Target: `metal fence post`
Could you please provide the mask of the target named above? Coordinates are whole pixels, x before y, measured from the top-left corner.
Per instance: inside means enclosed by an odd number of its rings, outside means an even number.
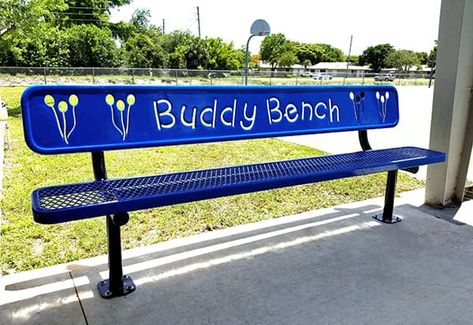
[[[95,68],[92,68],[92,81],[94,85],[95,83]]]
[[[47,84],[46,71],[46,67],[44,67],[43,70],[44,84]]]

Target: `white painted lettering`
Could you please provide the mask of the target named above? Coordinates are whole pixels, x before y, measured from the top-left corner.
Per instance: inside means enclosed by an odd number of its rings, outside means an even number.
[[[271,124],[274,122],[280,122],[282,119],[283,115],[280,109],[280,103],[279,99],[275,97],[271,97],[268,101],[268,99],[266,100],[268,113],[268,116],[270,124]],[[275,102],[276,104],[276,106],[272,107],[270,107],[270,102]],[[277,118],[273,118],[273,112],[275,112],[276,113],[278,117]]]
[[[316,104],[314,108],[314,112],[315,116],[319,119],[323,119],[326,118],[326,114],[324,111],[323,114],[319,114],[319,110],[318,109],[319,107],[323,107],[324,110],[327,110],[327,107],[325,103],[321,102],[320,102]]]
[[[161,130],[161,125],[159,120],[159,116],[158,112],[157,103],[156,101],[153,101],[154,111],[155,115],[156,123],[158,130]],[[112,116],[113,118],[113,115]]]
[[[243,110],[245,120],[251,123],[249,124],[251,125],[245,126],[244,121],[240,121],[240,123],[241,127],[245,130],[251,130],[253,127],[256,120],[257,105],[254,105],[253,108],[253,112],[251,116],[248,116],[247,111],[248,103],[245,103],[244,108],[244,112]]]
[[[235,125],[236,109],[237,99],[234,99],[233,103],[233,107],[231,106],[225,107],[222,111],[220,115],[220,119],[223,124],[227,126],[231,126],[234,127]],[[232,112],[232,118],[230,121],[225,118],[225,116],[227,112]]]
[[[213,128],[215,128],[216,123],[217,107],[217,99],[214,99],[213,112],[213,121],[212,119]]]
[[[214,103],[213,107],[205,107],[200,114],[200,121],[202,124],[203,125],[207,127],[213,127],[214,129],[215,125],[216,113],[217,99],[214,99]],[[212,116],[210,123],[208,120],[206,122],[205,115],[209,115],[207,114],[211,112]]]
[[[290,103],[286,106],[285,112],[285,116],[288,121],[288,122],[292,123],[296,122],[299,116],[297,109],[297,108],[294,104]]]
[[[309,115],[309,121],[312,121],[313,114],[312,109],[313,109],[311,104],[303,101],[302,104],[302,110],[301,119],[304,120],[306,109],[308,109]]]
[[[244,101],[234,97],[228,105],[219,105],[220,98],[214,97],[212,105],[204,106],[195,105],[195,103],[180,103],[175,106],[169,99],[161,98],[153,101],[153,105],[156,122],[157,130],[176,128],[190,128],[194,130],[199,128],[210,128],[214,129],[226,127],[238,128],[247,131],[251,130],[255,127],[256,123],[258,105],[251,101]],[[323,125],[340,122],[340,107],[334,102],[332,98],[328,97],[327,101],[321,100],[318,102],[296,101],[298,102],[283,101],[275,96],[265,97],[269,125],[276,124],[281,122],[290,124],[294,124],[292,128],[303,128],[303,125],[296,125],[300,120],[305,121],[316,121],[323,120]],[[265,117],[260,116],[263,120],[257,123],[264,129]],[[236,111],[241,108],[241,112]]]
[[[190,121],[186,121],[185,116],[186,105],[182,105],[180,116],[180,120],[183,125],[188,127],[192,127],[192,129],[195,129],[196,125],[196,119],[197,107],[193,107],[192,112],[192,117]]]
[[[333,116],[335,111],[336,115],[336,121],[339,122],[339,117],[340,119],[339,112],[339,107],[336,105],[332,105],[332,101],[330,97],[329,99],[330,115],[330,122],[333,123],[334,121]]]
[[[175,116],[171,113],[172,107],[172,103],[165,99],[161,99],[157,101],[154,101],[154,110],[158,129],[161,130],[161,128],[171,128],[176,124],[176,120]],[[166,105],[166,109],[162,112],[159,111],[159,106],[160,104],[164,104]],[[163,116],[166,121],[166,117],[170,120],[169,122],[165,124],[162,120]]]

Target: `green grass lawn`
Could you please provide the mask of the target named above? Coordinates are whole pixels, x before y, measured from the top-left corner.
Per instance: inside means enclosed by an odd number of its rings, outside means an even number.
[[[30,204],[30,192],[36,188],[48,185],[92,180],[91,159],[88,154],[71,154],[55,156],[44,156],[33,153],[24,143],[20,107],[20,95],[24,88],[18,87],[0,87],[0,95],[9,107],[12,150],[6,152],[4,189],[1,207],[3,214],[1,222],[0,269],[3,274],[42,267],[106,253],[106,237],[104,217],[55,225],[41,225],[33,222]],[[130,213],[130,223],[123,227],[123,249],[137,247],[197,233],[301,212],[384,195],[385,174],[378,174],[242,195],[203,201]],[[163,173],[186,170],[321,155],[321,151],[275,139],[265,139],[207,144],[166,147],[141,150],[129,150],[106,152],[108,178]],[[421,182],[401,173],[397,188],[401,191],[423,186]]]

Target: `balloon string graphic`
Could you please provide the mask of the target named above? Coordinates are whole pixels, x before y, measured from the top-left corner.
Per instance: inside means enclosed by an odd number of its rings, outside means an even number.
[[[122,110],[120,110],[121,122],[123,133],[122,140],[125,140],[126,134],[126,130],[124,122],[124,114]]]
[[[72,107],[73,122],[73,126],[72,128],[67,135],[67,139],[69,139],[70,135],[71,135],[75,128],[77,123],[76,119],[76,115],[75,110],[76,106],[74,104]]]
[[[58,115],[54,107],[54,104],[49,105],[47,104],[52,110],[55,117],[55,118],[57,125],[58,130],[61,136],[61,138],[65,139],[64,135],[63,134],[59,119]]]
[[[113,105],[112,103],[111,105],[109,105],[111,110],[111,114],[112,122],[115,128],[119,131],[122,136],[123,136],[123,132],[122,131],[117,125],[114,118]]]
[[[127,113],[126,128],[126,130],[125,134],[128,134],[129,125],[130,117],[130,110],[132,105],[128,104]]]
[[[67,122],[65,112],[62,112],[63,121],[63,125],[64,129],[63,134],[66,134],[67,132]],[[66,143],[67,144],[68,144],[68,140],[66,135],[64,138],[64,139]]]

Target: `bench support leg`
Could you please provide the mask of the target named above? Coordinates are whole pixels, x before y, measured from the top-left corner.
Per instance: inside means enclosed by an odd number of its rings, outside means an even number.
[[[107,230],[108,236],[108,252],[109,274],[109,279],[107,280],[100,281],[97,285],[101,297],[108,299],[118,296],[123,296],[133,292],[136,288],[130,276],[123,275],[121,249],[120,226],[125,224],[128,220],[128,214],[125,213],[106,217]]]
[[[133,292],[136,288],[132,280],[129,276],[123,274],[121,248],[121,240],[120,227],[126,224],[129,219],[128,213],[122,213],[109,216],[111,215],[106,215],[106,223],[108,239],[108,253],[109,275],[109,279],[100,281],[97,285],[97,287],[101,297],[108,299],[118,296],[123,296]],[[105,180],[107,177],[104,154],[101,150],[98,152],[92,152],[92,160],[94,176],[96,180]]]
[[[384,208],[382,213],[373,216],[375,219],[384,223],[388,223],[390,224],[400,222],[401,220],[399,217],[393,216],[394,203],[396,184],[397,180],[398,170],[388,172],[386,189],[385,198],[385,203]]]

